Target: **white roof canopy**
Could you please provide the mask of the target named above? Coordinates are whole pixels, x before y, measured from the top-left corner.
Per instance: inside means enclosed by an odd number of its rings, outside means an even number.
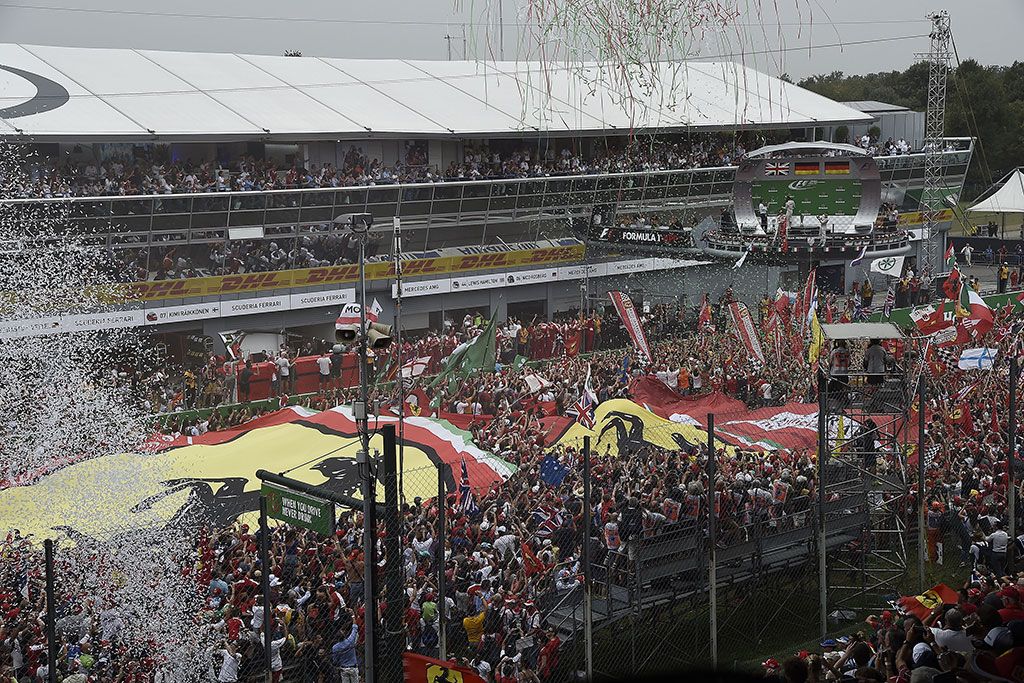
[[[599,134],[608,130],[784,128],[871,121],[869,116],[794,85],[731,62],[679,62],[648,65],[627,99],[615,90],[608,68],[595,63],[570,64],[526,62],[371,60],[151,51],[0,44],[0,137],[28,137],[38,141],[145,140],[303,140],[381,137],[495,137],[550,133]]]
[[[1024,173],[1019,169],[1015,169],[1000,189],[985,199],[966,210],[976,212],[999,213],[1024,213]]]
[[[813,142],[789,142],[780,144],[765,146],[747,153],[748,158],[766,157],[778,153],[809,153],[819,151],[833,151],[852,156],[869,156],[868,151],[863,148],[848,144],[823,141],[815,141]]]

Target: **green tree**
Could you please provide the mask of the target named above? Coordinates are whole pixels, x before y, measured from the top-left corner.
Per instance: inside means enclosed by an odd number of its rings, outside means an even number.
[[[1015,167],[1024,164],[1024,62],[1018,61],[1010,66],[985,66],[969,58],[950,72],[947,90],[945,135],[955,137],[975,137],[978,143],[965,188],[965,197],[972,198]],[[881,72],[862,75],[847,75],[839,71],[811,76],[799,82],[800,86],[838,101],[874,100],[907,107],[915,111],[926,111],[929,64],[920,61],[901,71]]]

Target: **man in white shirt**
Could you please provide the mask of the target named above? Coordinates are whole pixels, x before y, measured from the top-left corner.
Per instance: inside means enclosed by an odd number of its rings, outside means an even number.
[[[989,566],[993,573],[1001,577],[1005,572],[1005,565],[1008,542],[1008,534],[1002,529],[1002,522],[997,520],[994,524],[994,531],[984,539],[989,543]]]
[[[223,658],[223,662],[219,671],[217,679],[219,683],[237,683],[238,679],[239,665],[241,658],[233,643],[225,643],[222,649],[218,650],[218,654]]]
[[[277,366],[280,380],[280,385],[283,391],[291,392],[294,388],[292,381],[292,376],[291,369],[293,364],[288,358],[286,353],[283,350],[275,362]]]
[[[288,637],[287,624],[282,621],[284,629],[284,633],[280,638],[272,640],[270,644],[271,656],[272,683],[279,683],[282,675],[283,665],[281,650]],[[266,631],[263,636],[267,636]]]
[[[973,653],[975,648],[963,627],[962,615],[958,609],[949,609],[942,619],[942,627],[931,626],[931,630],[934,636],[936,644],[948,650],[968,654]],[[933,614],[937,616],[946,606],[939,606]]]
[[[326,351],[316,360],[319,372],[319,386],[322,388],[328,385],[330,381],[331,365],[331,359]]]
[[[966,264],[969,268],[972,264],[972,259],[971,259],[973,251],[971,246],[968,242],[961,250],[960,252],[963,257]]]

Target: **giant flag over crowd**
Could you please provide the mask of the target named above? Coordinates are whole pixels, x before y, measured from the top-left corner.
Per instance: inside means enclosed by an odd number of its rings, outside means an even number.
[[[226,524],[259,508],[260,481],[255,470],[288,471],[290,477],[359,498],[361,481],[356,460],[359,443],[356,424],[349,408],[344,406],[317,413],[303,408],[285,409],[233,430],[166,442],[154,438],[148,453],[126,453],[98,457],[71,464],[37,479],[32,486],[18,486],[0,491],[0,518],[23,533],[51,538],[58,527],[90,538],[111,538],[123,529],[159,528],[171,524]],[[470,486],[475,490],[486,489],[505,480],[516,471],[516,467],[473,444],[472,435],[436,418],[406,417],[404,431],[404,494],[426,498],[437,494],[437,467],[447,464],[456,478],[464,461]],[[81,490],[84,485],[94,491],[91,506],[81,506]],[[371,421],[376,425],[397,424],[397,418],[383,415]],[[384,449],[379,429],[371,439],[370,448]]]

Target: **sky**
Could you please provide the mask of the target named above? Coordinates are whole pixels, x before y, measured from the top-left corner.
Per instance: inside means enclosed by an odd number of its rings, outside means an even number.
[[[376,0],[367,4],[341,0],[307,0],[299,4],[265,0],[180,1],[162,4],[124,0],[0,0],[0,42],[91,47],[122,47],[167,50],[277,54],[296,49],[309,56],[423,59],[497,58],[520,59],[537,56],[537,42],[528,30],[530,5],[541,0]],[[714,31],[688,47],[689,54],[708,58],[721,55],[774,75],[787,73],[794,78],[839,70],[849,74],[906,68],[928,46],[926,13],[936,9],[948,9],[960,59],[973,58],[984,64],[1009,64],[1024,57],[1020,47],[1020,33],[1024,25],[1024,0],[946,0],[943,8],[939,0],[699,0],[736,5],[742,12],[728,32]],[[579,5],[616,0],[558,0]]]

